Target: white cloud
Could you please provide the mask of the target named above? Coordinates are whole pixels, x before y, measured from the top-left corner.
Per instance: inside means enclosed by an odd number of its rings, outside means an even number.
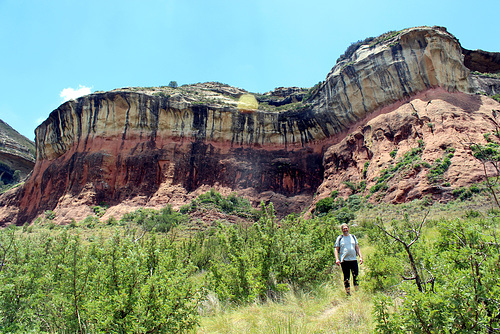
[[[86,95],[91,94],[91,88],[80,85],[79,85],[78,89],[74,89],[70,87],[68,88],[64,88],[61,92],[59,96],[63,98],[64,102]]]

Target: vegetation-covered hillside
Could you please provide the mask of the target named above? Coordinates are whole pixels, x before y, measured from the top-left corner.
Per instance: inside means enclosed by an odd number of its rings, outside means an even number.
[[[404,206],[374,206],[354,195],[344,200],[337,197],[329,210],[324,209],[308,220],[296,213],[278,221],[274,215],[272,203],[253,210],[248,201],[233,195],[225,197],[212,190],[177,211],[169,207],[159,210],[142,209],[126,215],[119,221],[113,218],[101,222],[106,205],[94,207],[95,214],[82,221],[63,226],[53,224],[54,213],[50,211],[31,225],[0,230],[0,331],[18,333],[32,332],[52,333],[75,332],[81,333],[210,332],[238,333],[273,332],[277,333],[346,332],[488,332],[499,327],[500,293],[497,281],[500,274],[497,207],[483,204],[489,199],[485,192],[462,198],[446,205],[424,201],[415,201]],[[362,266],[361,289],[348,299],[344,293],[339,271],[334,266],[333,245],[340,232],[338,226],[341,221],[350,223],[360,242],[366,261]],[[222,218],[210,224],[197,220],[197,213],[219,211]],[[240,217],[239,223],[229,223],[224,217]]]

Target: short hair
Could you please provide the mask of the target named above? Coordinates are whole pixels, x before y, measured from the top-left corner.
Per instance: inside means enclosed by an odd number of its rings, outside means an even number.
[[[345,223],[340,226],[341,230],[345,227],[349,228],[349,225]]]

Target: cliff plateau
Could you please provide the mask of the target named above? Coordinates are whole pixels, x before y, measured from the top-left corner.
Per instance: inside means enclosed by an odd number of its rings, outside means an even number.
[[[403,202],[428,195],[437,200],[449,200],[452,189],[481,180],[482,172],[463,144],[467,140],[484,140],[483,134],[490,131],[496,122],[500,104],[491,98],[475,94],[497,95],[500,80],[471,73],[463,59],[475,59],[475,66],[482,61],[479,52],[463,50],[456,38],[440,27],[418,27],[390,33],[353,44],[332,69],[325,80],[311,89],[283,88],[264,94],[254,94],[258,105],[245,106],[241,98],[250,94],[244,90],[217,83],[208,83],[177,87],[127,88],[92,94],[61,105],[36,130],[36,162],[32,174],[23,187],[8,192],[1,197],[0,221],[4,224],[29,222],[45,210],[54,210],[58,221],[62,223],[82,219],[92,213],[91,206],[105,203],[110,206],[103,218],[119,215],[142,206],[159,207],[168,204],[178,207],[202,192],[214,187],[225,195],[234,191],[255,201],[272,201],[280,214],[303,211],[335,189],[346,195],[353,191],[369,195],[370,199]],[[410,167],[400,168],[388,177],[381,174],[383,170],[390,170],[411,150],[418,152]],[[432,177],[432,166],[447,158],[452,162],[443,175]],[[495,54],[489,53],[487,69],[495,71]]]

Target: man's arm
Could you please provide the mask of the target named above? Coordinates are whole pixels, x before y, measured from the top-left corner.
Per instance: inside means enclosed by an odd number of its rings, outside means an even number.
[[[364,263],[363,262],[363,260],[359,245],[357,243],[355,246],[356,253],[359,255],[360,260],[360,264]]]
[[[339,255],[339,251],[340,247],[335,247],[334,250],[335,251],[336,265],[339,266],[340,264]]]

